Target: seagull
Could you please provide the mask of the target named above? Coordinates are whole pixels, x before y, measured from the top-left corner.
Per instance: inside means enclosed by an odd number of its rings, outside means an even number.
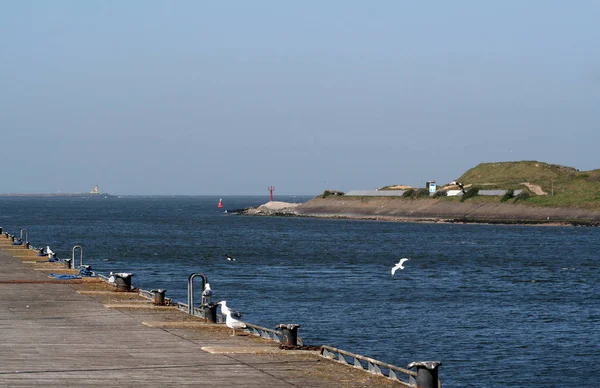
[[[217,304],[221,306],[221,312],[226,315],[232,314],[231,315],[235,318],[240,318],[241,316],[241,314],[239,312],[235,311],[229,309],[225,301],[224,300],[217,303]]]
[[[205,305],[209,304],[210,300],[210,298],[212,295],[212,290],[209,283],[207,282],[202,293],[202,304]]]
[[[392,268],[391,273],[391,275],[394,276],[395,272],[399,269],[404,269],[403,264],[410,259],[406,258],[403,258]]]
[[[230,255],[226,255],[226,260],[231,261],[236,261],[234,257],[233,259]]]
[[[232,336],[235,336],[235,329],[243,329],[247,327],[245,323],[235,318],[230,314],[229,313],[226,317],[226,326],[230,328],[232,328]]]
[[[54,253],[50,248],[48,245],[46,248],[46,252],[49,258],[51,258]]]
[[[233,330],[232,336],[235,336],[235,329],[239,329],[246,328],[246,324],[237,318],[241,318],[241,314],[229,309],[226,304],[226,301],[221,301],[216,304],[221,305],[221,312],[226,315],[226,326]]]

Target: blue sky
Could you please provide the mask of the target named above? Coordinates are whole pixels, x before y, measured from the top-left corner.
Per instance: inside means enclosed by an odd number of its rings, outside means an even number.
[[[446,184],[480,162],[534,160],[566,165],[585,170],[600,168],[597,147],[600,142],[600,29],[597,22],[600,6],[598,1],[455,1],[451,2],[353,1],[76,1],[5,1],[0,2],[0,160],[4,172],[0,192],[44,193],[89,191],[97,183],[103,191],[118,194],[267,194],[268,185],[276,186],[275,194],[319,194],[325,189],[371,189],[392,184],[423,186],[428,179]]]

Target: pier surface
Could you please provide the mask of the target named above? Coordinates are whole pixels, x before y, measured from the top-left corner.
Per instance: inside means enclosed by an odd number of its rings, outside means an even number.
[[[325,359],[313,351],[280,349],[275,342],[245,333],[232,337],[231,332],[224,324],[211,324],[169,306],[157,306],[133,292],[115,292],[111,286],[97,279],[55,280],[49,273],[76,273],[60,264],[44,262],[45,258],[0,236],[0,338],[0,387],[25,386],[95,386],[146,387],[185,386],[292,387],[370,387],[405,386],[401,381],[395,381]]]

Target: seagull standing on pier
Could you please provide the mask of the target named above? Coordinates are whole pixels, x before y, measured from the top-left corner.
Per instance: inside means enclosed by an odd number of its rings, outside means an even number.
[[[210,299],[212,295],[212,290],[209,283],[207,282],[204,287],[204,289],[202,293],[202,303],[203,305],[207,305],[210,303]]]
[[[399,269],[404,269],[403,264],[410,259],[406,258],[402,258],[391,270],[391,275],[394,276],[395,272]]]
[[[48,256],[48,258],[51,258],[54,253],[50,248],[48,245],[46,248],[46,253]]]
[[[239,320],[238,318],[241,318],[241,314],[238,312],[229,309],[226,304],[226,301],[221,301],[217,303],[221,306],[221,312],[226,315],[226,326],[232,329],[232,336],[235,336],[235,329],[242,329],[247,327],[245,323]]]

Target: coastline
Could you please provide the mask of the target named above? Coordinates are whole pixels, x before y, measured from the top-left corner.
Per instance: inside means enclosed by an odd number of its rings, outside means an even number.
[[[462,224],[470,223],[477,224],[526,225],[561,226],[600,226],[600,212],[576,208],[560,208],[538,207],[509,203],[463,203],[439,201],[430,199],[420,200],[406,200],[394,198],[335,197],[337,198],[315,198],[301,204],[277,202],[267,203],[256,208],[244,209],[240,214],[262,216],[284,216],[377,221]]]

